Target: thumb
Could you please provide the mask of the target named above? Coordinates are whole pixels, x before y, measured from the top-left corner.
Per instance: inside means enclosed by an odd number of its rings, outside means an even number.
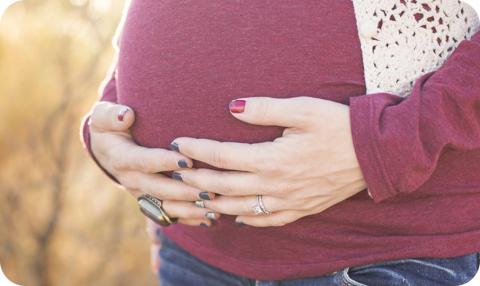
[[[308,116],[312,114],[312,110],[315,106],[312,102],[312,98],[308,97],[278,98],[264,97],[252,97],[248,98],[242,98],[236,99],[230,102],[229,107],[231,114],[238,119],[251,124],[269,126],[276,126],[297,128],[306,127],[310,119]]]
[[[96,103],[92,110],[90,121],[90,127],[98,131],[127,131],[135,121],[135,116],[133,110],[127,106],[104,101]]]

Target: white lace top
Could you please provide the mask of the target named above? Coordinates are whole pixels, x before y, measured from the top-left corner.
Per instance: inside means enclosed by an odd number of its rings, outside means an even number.
[[[477,14],[471,6],[459,0],[352,0],[354,5],[363,55],[367,93],[388,92],[404,97],[410,94],[415,79],[426,73],[433,71],[443,64],[448,57],[462,40],[470,38],[475,32],[479,30],[480,22]]]

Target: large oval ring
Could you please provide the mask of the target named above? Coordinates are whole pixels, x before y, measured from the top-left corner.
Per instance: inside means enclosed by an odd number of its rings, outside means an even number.
[[[171,218],[165,211],[162,207],[163,201],[156,198],[148,194],[141,195],[143,196],[138,197],[137,201],[139,205],[140,211],[149,218],[158,224],[162,226],[168,226],[177,223],[178,218]]]

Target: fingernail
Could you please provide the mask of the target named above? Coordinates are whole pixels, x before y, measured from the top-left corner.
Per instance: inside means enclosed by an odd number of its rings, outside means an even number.
[[[188,164],[186,160],[182,159],[177,162],[177,163],[180,168],[188,168]]]
[[[121,109],[117,116],[117,119],[122,122],[123,122],[126,114],[129,110],[129,109],[125,107],[124,109],[123,107],[122,111]]]
[[[246,225],[242,222],[240,221],[239,221],[235,221],[235,225],[239,227]]]
[[[205,217],[208,219],[212,220],[216,220],[217,218],[217,216],[215,212],[207,212],[206,214],[205,212]]]
[[[202,222],[200,225],[202,227],[208,227],[208,225],[207,224]]]
[[[181,174],[182,173],[177,172],[173,172],[171,176],[172,178],[179,181],[183,181]]]
[[[232,113],[243,113],[245,109],[246,101],[244,100],[234,100],[230,102],[229,107],[229,108]]]
[[[179,146],[176,142],[172,142],[170,145],[170,149],[177,152],[180,152],[179,147]]]
[[[200,193],[199,194],[199,198],[203,200],[210,200],[212,199],[208,192],[202,192]]]

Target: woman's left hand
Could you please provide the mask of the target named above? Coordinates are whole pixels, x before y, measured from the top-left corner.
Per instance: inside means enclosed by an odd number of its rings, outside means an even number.
[[[265,97],[240,98],[230,103],[231,114],[238,119],[251,124],[286,127],[281,137],[269,142],[249,144],[182,137],[177,138],[171,143],[181,153],[188,157],[229,171],[219,171],[208,169],[192,169],[176,171],[175,177],[194,187],[221,195],[210,201],[205,201],[206,207],[218,212],[238,216],[235,221],[254,226],[282,226],[303,217],[321,212],[330,207],[347,199],[365,189],[366,185],[356,157],[351,134],[349,107],[335,102],[311,97],[299,97],[280,99]],[[257,203],[256,195],[263,195],[264,207],[272,213],[268,215],[255,215],[254,208]]]

